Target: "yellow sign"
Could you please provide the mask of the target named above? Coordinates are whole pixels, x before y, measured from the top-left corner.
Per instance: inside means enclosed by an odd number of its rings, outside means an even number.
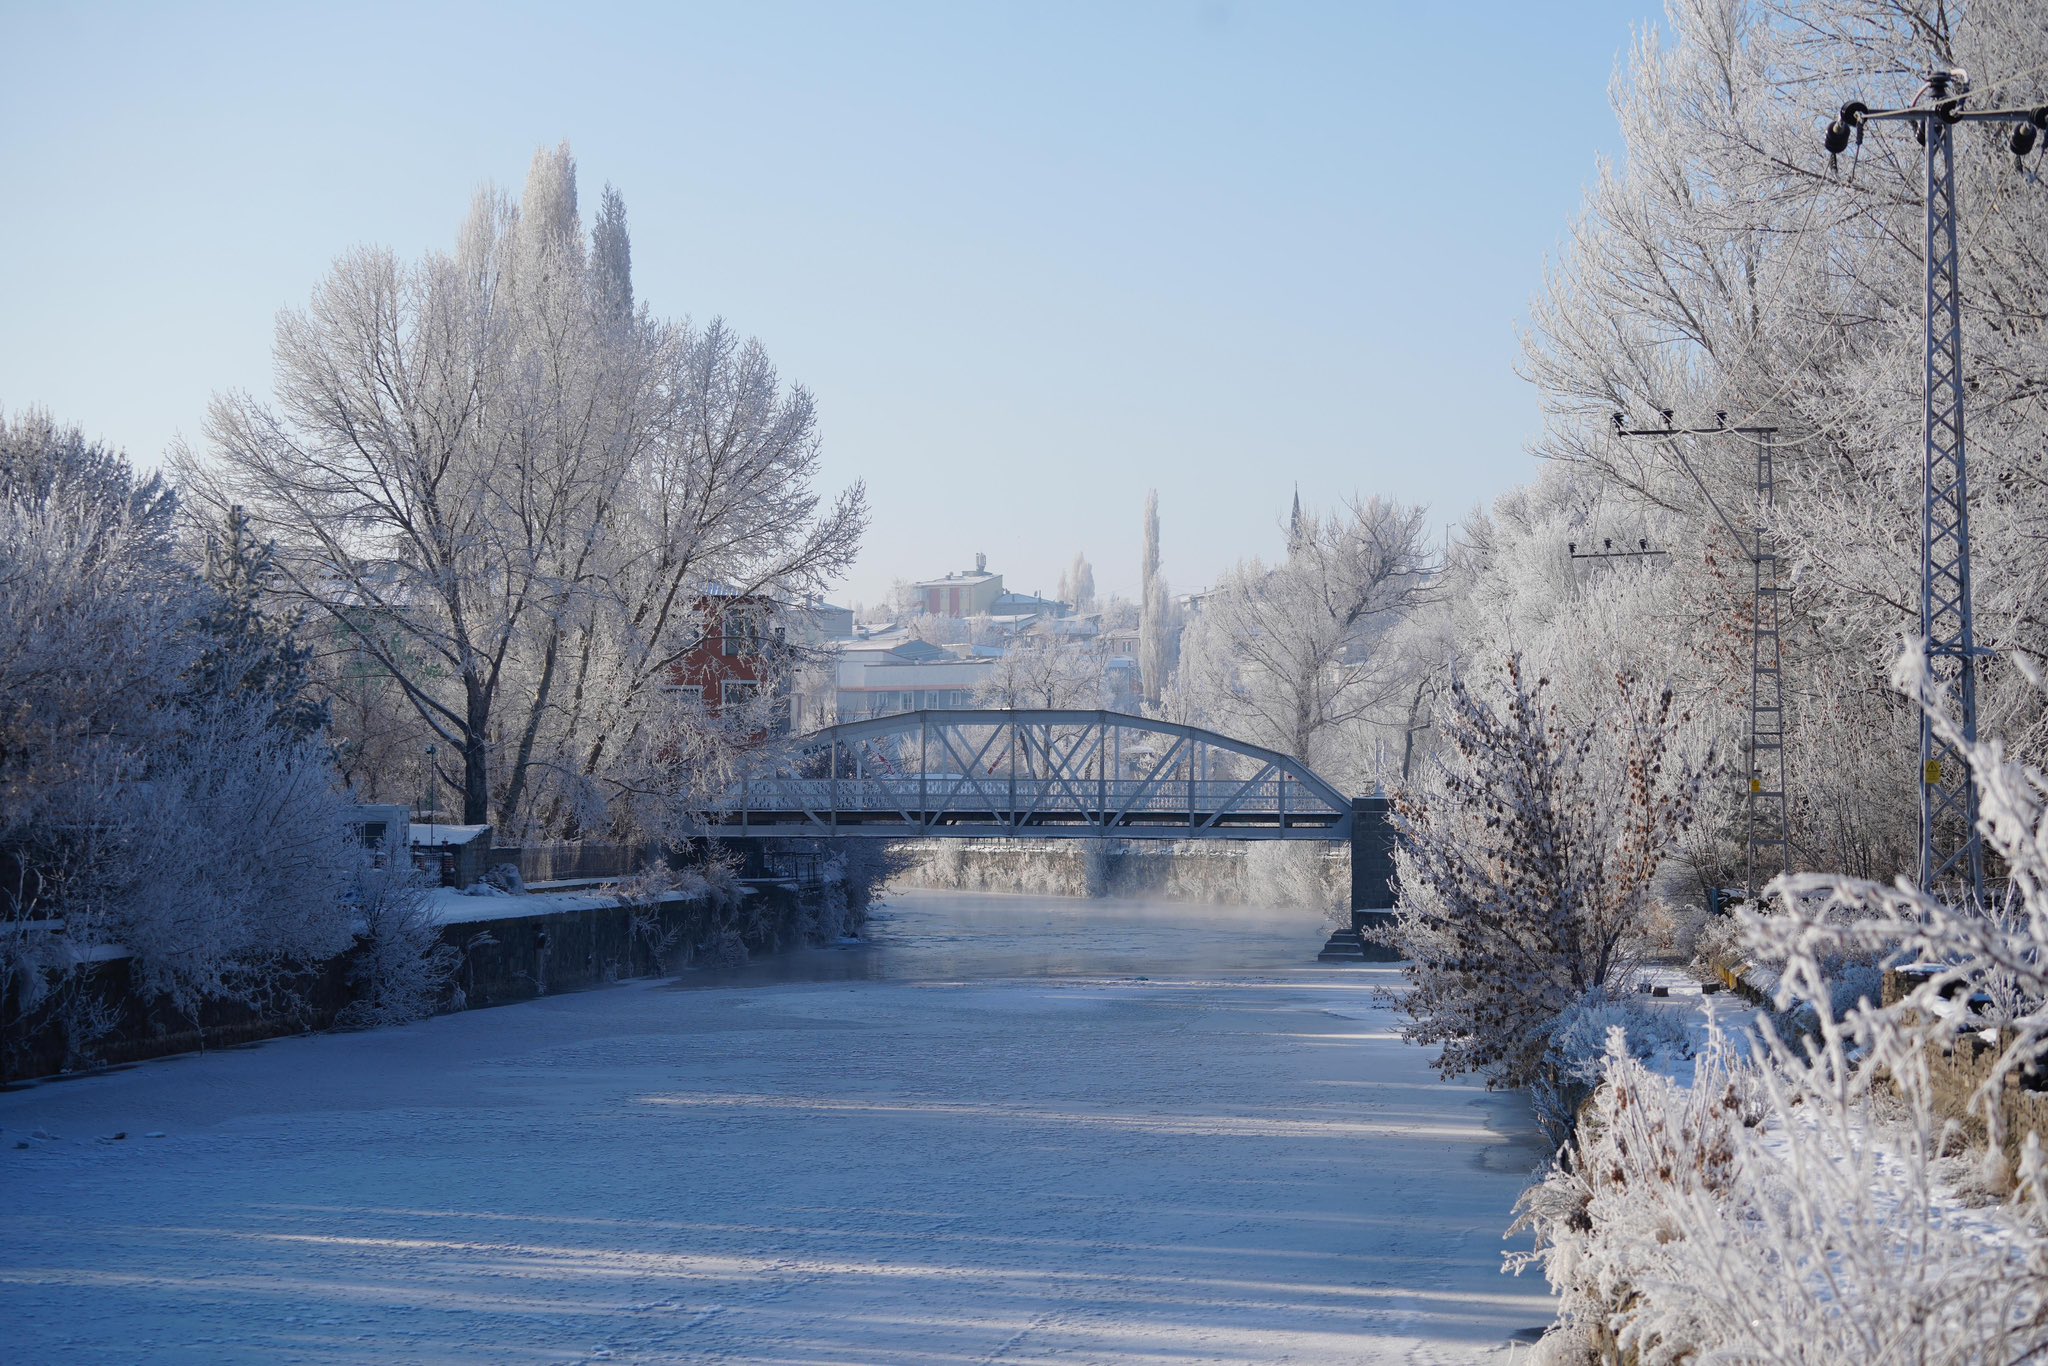
[[[1930,786],[1937,785],[1942,781],[1943,767],[1941,760],[1927,760],[1924,766],[1924,783]]]
[[[1761,779],[1752,776],[1749,786],[1751,794],[1756,794],[1761,792]]]

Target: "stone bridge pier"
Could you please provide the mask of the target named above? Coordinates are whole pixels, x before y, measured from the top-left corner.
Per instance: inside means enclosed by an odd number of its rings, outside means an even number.
[[[1396,961],[1400,955],[1363,937],[1386,926],[1392,922],[1395,897],[1394,836],[1390,821],[1391,800],[1383,795],[1354,798],[1351,805],[1351,931],[1367,961]],[[1330,949],[1339,948],[1336,935]],[[1355,956],[1346,950],[1342,957]]]

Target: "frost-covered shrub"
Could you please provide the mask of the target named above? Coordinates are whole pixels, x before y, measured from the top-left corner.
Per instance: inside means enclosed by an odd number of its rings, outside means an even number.
[[[951,840],[929,841],[920,854],[919,871],[921,877],[932,885],[943,887],[963,887],[966,871],[966,851],[961,841]]]
[[[191,706],[151,763],[150,779],[106,794],[104,830],[119,838],[103,885],[114,894],[101,912],[102,931],[133,952],[137,983],[190,1015],[204,998],[231,998],[276,1007],[273,992],[297,972],[346,950],[352,934],[348,897],[360,856],[347,825],[351,810],[317,741],[283,741],[266,731],[260,715],[267,702],[212,694]]]
[[[1966,756],[1976,784],[1987,859],[2005,865],[2009,894],[1994,906],[1953,905],[1901,878],[1890,886],[1859,879],[1798,875],[1773,884],[1780,902],[1772,915],[1746,914],[1743,922],[1759,952],[1782,962],[1781,999],[1830,1011],[1848,994],[1877,1001],[1875,963],[1913,961],[1933,968],[1892,1007],[1855,1010],[1846,1016],[1857,1045],[1884,1069],[1910,1080],[1925,1050],[1970,1030],[1997,1030],[2004,1043],[1975,1098],[1996,1145],[2002,1139],[1997,1094],[2020,1070],[2048,1055],[2048,772],[2010,760],[1999,740],[1966,741],[1917,649],[1906,649],[1895,666],[1894,682],[1923,708],[1937,733]],[[2039,669],[2022,656],[2014,663],[2038,690],[2044,686]]]
[[[851,914],[849,900],[843,879],[827,880],[819,894],[816,908],[808,928],[809,936],[816,942],[832,942],[849,936]]]
[[[1327,919],[1348,924],[1348,885],[1339,889],[1321,844],[1309,842],[1272,841],[1255,843],[1244,853],[1241,896],[1252,904],[1309,909],[1320,912]]]
[[[356,997],[336,1021],[345,1028],[406,1023],[432,1015],[441,1004],[461,960],[461,952],[445,942],[427,896],[432,880],[404,859],[392,859],[385,867],[365,866],[360,874],[356,907],[359,918],[350,982]]]
[[[1560,1015],[1549,1032],[1549,1054],[1555,1071],[1591,1083],[1599,1081],[1607,1057],[1617,1045],[1632,1059],[1686,1058],[1692,1055],[1692,1036],[1684,1018],[1673,1010],[1652,1008],[1639,998],[1595,992]]]
[[[1666,1285],[1680,1224],[1669,1207],[1698,1199],[1722,1199],[1735,1183],[1738,1134],[1761,1122],[1762,1110],[1746,1073],[1717,1032],[1696,1063],[1694,1086],[1682,1088],[1639,1064],[1618,1030],[1606,1045],[1605,1082],[1580,1120],[1573,1143],[1544,1179],[1522,1195],[1511,1232],[1533,1232],[1537,1249],[1508,1258],[1510,1270],[1540,1267],[1561,1298],[1559,1317],[1540,1347],[1542,1359],[1559,1363],[1615,1359],[1618,1328]],[[1680,1351],[1704,1341],[1687,1329],[1670,1344]]]
[[[704,948],[704,954],[708,961],[715,966],[728,969],[744,966],[750,959],[750,952],[743,932],[737,925],[727,924],[716,929]]]
[[[1634,1059],[1670,1061],[1691,1058],[1694,1043],[1684,1017],[1672,1010],[1656,1008],[1639,996],[1613,995],[1600,988],[1564,1011],[1550,1026],[1544,1060],[1528,1086],[1539,1126],[1557,1145],[1569,1142],[1581,1112],[1600,1081],[1607,1058],[1615,1046]]]
[[[829,866],[837,868],[839,882],[846,898],[847,912],[842,934],[858,934],[864,928],[869,909],[886,890],[890,883],[912,866],[916,857],[903,846],[888,842],[864,839],[847,839],[831,843],[832,855]]]
[[[1084,840],[1080,857],[1083,892],[1087,897],[1098,898],[1110,895],[1111,870],[1111,851],[1107,841],[1099,839]]]
[[[1554,1361],[1605,1355],[1646,1363],[1718,1360],[1806,1363],[1906,1361],[2018,1362],[2048,1355],[2048,1168],[2039,1134],[2026,1136],[2016,1170],[2005,1169],[1996,1098],[2011,1070],[2039,1056],[2048,1037],[2048,774],[2006,761],[1998,743],[1964,743],[1915,651],[1906,654],[1896,676],[1976,772],[1986,843],[2011,872],[2013,901],[1991,912],[1947,905],[1903,880],[1890,888],[1855,879],[1802,876],[1779,881],[1776,914],[1743,913],[1749,958],[1777,963],[1778,1004],[1800,1009],[1812,1033],[1789,1044],[1766,1022],[1753,1060],[1742,1060],[1715,1034],[1689,1088],[1642,1066],[1615,1040],[1599,1091],[1565,1159],[1522,1201],[1520,1227],[1536,1233],[1538,1249],[1515,1264],[1541,1266],[1563,1297],[1563,1313],[1543,1348]],[[1996,1027],[2007,1042],[1977,1097],[1993,1139],[1984,1155],[1949,1157],[1960,1133],[1936,1108],[1929,1054],[1963,1030]],[[1909,956],[1941,969],[1890,1008],[1874,1003],[1873,958]]]
[[[1698,1061],[1692,1086],[1683,1086],[1631,1059],[1617,1041],[1570,1156],[1521,1199],[1517,1229],[1535,1233],[1538,1249],[1509,1263],[1540,1266],[1563,1299],[1559,1320],[1541,1347],[1544,1360],[1618,1359],[1653,1364],[1719,1360],[1823,1365],[1848,1361],[2011,1362],[2048,1350],[2048,1255],[2040,1235],[2038,1206],[1968,1208],[1940,1185],[1938,1155],[1943,1133],[1922,1099],[1902,1105],[1874,1092],[1847,1052],[1845,1032],[1832,1022],[1811,1054],[1773,1043],[1761,1064],[1741,1060],[1717,1033]]]
[[[1742,922],[1732,914],[1708,916],[1695,938],[1693,964],[1706,969],[1733,969],[1745,963],[1749,950]]]
[[[1498,707],[1454,680],[1438,723],[1445,744],[1432,784],[1402,793],[1395,809],[1400,896],[1388,941],[1405,957],[1411,988],[1393,1001],[1409,1018],[1405,1037],[1441,1047],[1436,1066],[1447,1075],[1477,1071],[1490,1085],[1525,1086],[1544,1078],[1552,1024],[1571,1007],[1621,979],[1640,951],[1640,914],[1670,843],[1689,821],[1710,760],[1687,753],[1670,689],[1649,693],[1625,675],[1616,679],[1616,705],[1599,721],[1577,724],[1562,716],[1547,694],[1547,679],[1527,680],[1519,656],[1510,656],[1498,681]]]
[[[1703,907],[1680,904],[1660,898],[1651,902],[1645,911],[1642,927],[1645,950],[1656,958],[1690,962],[1697,956],[1699,939],[1711,917]]]

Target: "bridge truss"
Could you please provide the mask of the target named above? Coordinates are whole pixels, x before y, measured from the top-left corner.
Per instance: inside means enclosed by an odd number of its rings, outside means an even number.
[[[1287,756],[1193,727],[1100,710],[926,710],[843,724],[795,740],[777,765],[746,775],[729,795],[728,808],[706,817],[707,835],[751,837],[779,834],[924,838],[1350,839],[1353,803],[1301,763]]]

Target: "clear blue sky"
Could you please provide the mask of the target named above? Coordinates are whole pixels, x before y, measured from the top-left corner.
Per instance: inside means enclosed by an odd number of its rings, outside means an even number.
[[[0,405],[41,404],[153,465],[175,433],[195,437],[213,389],[268,389],[273,314],[304,301],[331,259],[354,243],[447,247],[474,186],[489,179],[516,189],[535,147],[568,138],[579,158],[586,210],[608,180],[627,197],[639,294],[661,315],[727,316],[818,395],[829,484],[867,479],[875,516],[862,561],[840,598],[876,600],[892,581],[960,568],[981,550],[1014,588],[1050,590],[1076,549],[1089,554],[1103,589],[1134,589],[1144,490],[1160,489],[1166,575],[1192,589],[1244,554],[1272,554],[1295,481],[1311,504],[1369,491],[1428,503],[1442,522],[1530,475],[1536,396],[1514,374],[1518,325],[1601,153],[1617,149],[1606,84],[1634,26],[1657,18],[1655,0],[1542,3],[725,3],[705,5],[58,5],[0,0],[0,187]]]

